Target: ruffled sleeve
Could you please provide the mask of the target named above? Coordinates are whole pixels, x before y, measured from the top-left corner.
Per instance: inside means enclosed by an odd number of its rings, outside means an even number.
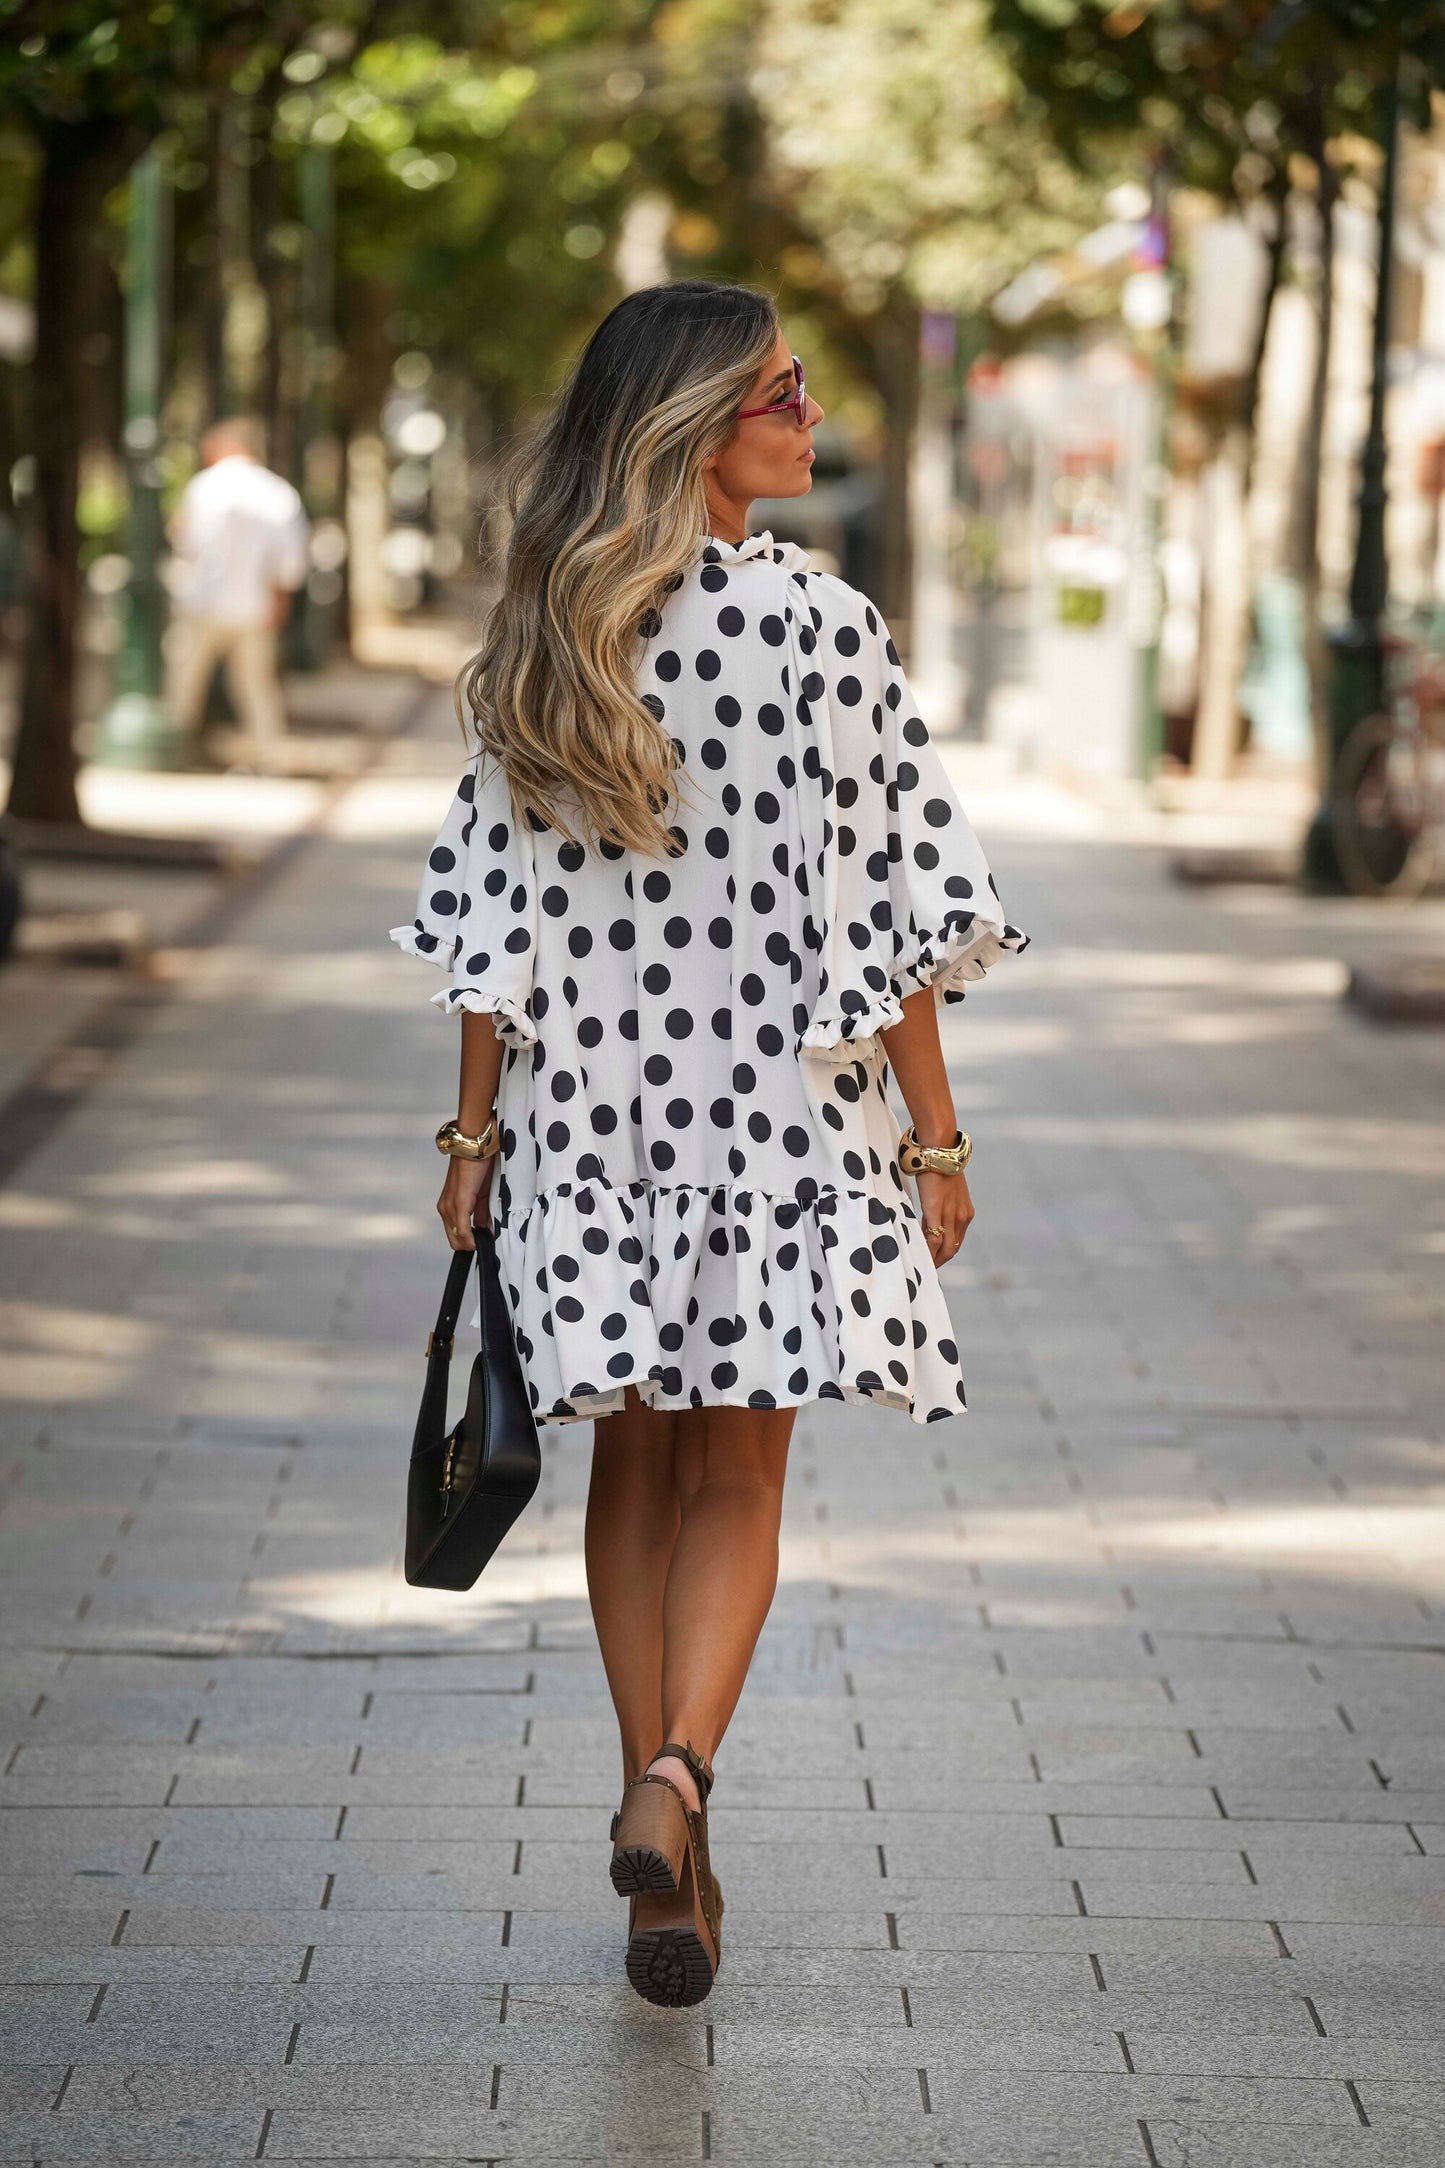
[[[938,1007],[964,999],[965,982],[979,979],[998,957],[1025,949],[1028,937],[1007,921],[987,861],[923,721],[885,624],[863,595],[830,575],[809,575],[794,581],[790,642],[798,677],[800,723],[816,734],[819,773],[828,807],[817,890],[822,922],[818,993],[797,1050],[837,1062],[852,1058],[860,1042],[902,1020],[902,999],[932,985]]]
[[[517,1046],[534,1044],[536,1032],[530,1009],[537,935],[536,880],[531,834],[518,831],[503,768],[494,761],[486,778],[480,774],[480,754],[471,761],[427,858],[413,924],[391,929],[391,938],[404,949],[451,972],[450,984],[430,998],[448,1014],[463,1010],[492,1014],[497,1036]]]

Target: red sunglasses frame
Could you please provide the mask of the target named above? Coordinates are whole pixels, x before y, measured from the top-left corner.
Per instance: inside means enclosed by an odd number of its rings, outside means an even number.
[[[782,413],[793,409],[799,428],[806,426],[807,396],[803,363],[795,354],[791,358],[796,380],[796,390],[791,396],[773,405],[739,411],[738,419],[751,418]]]

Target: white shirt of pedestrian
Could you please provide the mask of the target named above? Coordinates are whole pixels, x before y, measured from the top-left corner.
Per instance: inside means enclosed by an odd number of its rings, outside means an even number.
[[[174,522],[173,541],[181,561],[176,600],[187,612],[238,627],[261,626],[272,622],[275,591],[299,589],[308,571],[308,525],[300,496],[292,484],[243,454],[230,454],[197,473],[183,491]]]
[[[502,1279],[536,1419],[555,1424],[613,1413],[630,1383],[652,1407],[781,1406],[838,1398],[895,1407],[926,1424],[966,1406],[955,1330],[899,1152],[881,1031],[902,1020],[904,997],[931,986],[941,1008],[1027,937],[1006,921],[986,861],[914,700],[886,627],[865,597],[766,532],[735,545],[699,536],[697,561],[639,627],[638,691],[677,742],[686,773],[667,807],[674,855],[652,858],[614,845],[588,852],[535,813],[518,823],[499,764],[473,759],[430,853],[414,921],[391,938],[449,972],[438,1006],[488,1014],[506,1047],[496,1104],[502,1143],[490,1199]]]

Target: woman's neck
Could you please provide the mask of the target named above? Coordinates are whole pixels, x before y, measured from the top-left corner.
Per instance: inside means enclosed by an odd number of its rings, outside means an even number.
[[[735,501],[709,487],[706,497],[710,532],[715,538],[733,544],[739,544],[747,538],[747,517],[750,507],[749,503]]]

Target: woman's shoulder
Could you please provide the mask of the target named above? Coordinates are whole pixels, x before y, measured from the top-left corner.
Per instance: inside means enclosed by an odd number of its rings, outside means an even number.
[[[881,612],[867,595],[833,572],[809,569],[794,590],[794,612],[802,618],[805,632],[809,632],[825,672],[829,662],[843,667],[865,651],[884,658],[891,667],[901,667],[899,656]],[[811,644],[804,638],[805,651]]]

